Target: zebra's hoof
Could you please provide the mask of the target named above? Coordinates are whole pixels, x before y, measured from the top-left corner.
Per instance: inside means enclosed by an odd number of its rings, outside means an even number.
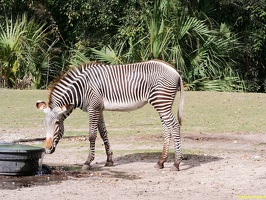
[[[180,159],[178,160],[176,160],[170,170],[173,171],[179,171],[179,166],[182,160]]]
[[[156,165],[154,167],[158,169],[163,169],[164,167],[164,165],[159,163],[156,163]]]
[[[112,161],[107,161],[105,165],[107,167],[115,165],[114,164],[114,162]]]
[[[179,167],[176,167],[174,164],[170,169],[170,171],[179,171]]]
[[[91,166],[86,164],[83,164],[82,169],[82,171],[87,171],[91,169]]]

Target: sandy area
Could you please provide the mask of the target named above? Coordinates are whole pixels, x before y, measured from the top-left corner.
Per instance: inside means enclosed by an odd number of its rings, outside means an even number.
[[[61,140],[54,154],[45,156],[44,163],[51,166],[54,170],[54,174],[37,177],[30,177],[30,181],[27,184],[24,179],[24,187],[16,186],[17,181],[2,183],[0,195],[0,199],[18,199],[22,200],[35,199],[41,200],[54,199],[115,199],[119,200],[130,199],[150,199],[154,200],[165,199],[224,199],[266,199],[266,133],[233,133],[228,134],[182,134],[182,146],[184,154],[187,156],[187,160],[183,160],[180,166],[180,171],[177,172],[169,171],[173,161],[173,154],[172,152],[163,170],[153,168],[159,156],[158,149],[162,148],[162,137],[145,138],[133,137],[125,139],[114,138],[110,137],[114,153],[115,166],[111,167],[104,167],[105,159],[104,151],[101,140],[97,138],[97,145],[96,158],[92,165],[93,169],[87,172],[81,172],[81,165],[85,160],[87,156],[88,142],[86,138],[66,139]],[[11,184],[8,189],[8,184]]]

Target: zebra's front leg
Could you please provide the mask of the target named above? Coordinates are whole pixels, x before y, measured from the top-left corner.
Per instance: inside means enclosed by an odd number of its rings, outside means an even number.
[[[83,165],[82,170],[88,170],[92,167],[90,165],[93,160],[94,160],[95,156],[95,144],[97,136],[97,127],[99,119],[99,111],[91,110],[89,110],[89,139],[90,145],[89,154],[87,159]]]
[[[82,170],[89,170],[91,167],[91,165],[90,165],[93,160],[94,160],[95,156],[95,143],[97,135],[97,132],[93,134],[89,134],[89,138],[90,146],[89,154],[87,159],[83,165]]]
[[[101,112],[100,117],[98,124],[98,128],[100,133],[100,135],[103,141],[105,146],[105,150],[106,152],[107,158],[105,166],[113,166],[114,162],[113,161],[112,155],[113,157],[113,152],[112,152],[108,137],[108,135],[105,124],[103,116],[103,112],[102,114]]]

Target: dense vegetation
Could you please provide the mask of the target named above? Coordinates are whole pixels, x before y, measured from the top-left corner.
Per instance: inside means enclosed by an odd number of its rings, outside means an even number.
[[[60,0],[0,0],[0,86],[11,88],[25,88],[29,83],[36,88],[46,88],[55,77],[67,68],[83,62],[96,61],[108,63],[125,63],[134,62],[157,58],[165,60],[175,66],[181,74],[189,90],[245,91],[258,92],[266,92],[266,2],[262,0],[194,0],[190,1],[178,0],[134,0],[130,1],[114,0],[74,0],[70,1]]]

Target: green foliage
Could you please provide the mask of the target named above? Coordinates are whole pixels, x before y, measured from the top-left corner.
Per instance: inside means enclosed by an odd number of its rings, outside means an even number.
[[[238,33],[240,38],[240,42],[243,44],[241,53],[237,57],[239,64],[237,68],[239,75],[245,80],[248,91],[253,91],[266,92],[266,36],[266,2],[263,0],[228,0],[226,1],[220,1],[219,4],[221,12],[216,16],[216,20],[223,21],[229,25],[234,32]]]
[[[74,66],[89,60],[112,63],[127,63],[157,58],[165,60],[175,66],[182,75],[189,89],[200,90],[213,88],[215,91],[220,86],[220,90],[242,90],[266,92],[266,84],[266,4],[264,0],[193,0],[189,1],[161,0],[134,0],[130,1],[116,0],[107,1],[103,0],[75,0],[71,1],[59,0],[20,0],[14,1],[0,0],[0,24],[2,29],[6,29],[6,21],[13,21],[10,16],[27,12],[29,19],[34,18],[35,22],[26,29],[23,37],[32,39],[27,39],[28,46],[25,51],[25,45],[16,52],[10,62],[9,66],[4,68],[2,63],[0,68],[6,75],[1,79],[9,82],[5,84],[14,87],[17,78],[21,79],[26,74],[31,74],[34,80],[36,88],[45,88],[56,75],[69,66]],[[42,19],[42,23],[37,23],[37,19]],[[40,29],[33,24],[41,25]],[[35,58],[31,62],[30,57]],[[0,62],[4,63],[2,57]],[[46,39],[41,39],[44,35]]]
[[[69,66],[70,65],[72,67],[79,66],[81,64],[90,62],[88,58],[87,57],[85,52],[82,52],[78,50],[74,49],[70,50]]]
[[[241,81],[239,77],[234,77],[228,76],[230,77],[223,77],[220,79],[211,80],[203,79],[198,79],[187,85],[187,86],[189,90],[202,91],[212,91],[225,92],[229,92],[234,91],[241,92],[245,91],[245,87],[243,81]]]
[[[1,83],[3,87],[18,87],[19,81],[25,77],[30,77],[34,84],[37,89],[41,83],[41,78],[43,74],[47,69],[52,43],[48,43],[48,34],[46,31],[45,24],[38,23],[33,19],[28,19],[26,15],[22,15],[21,17],[18,15],[16,20],[11,19],[10,21],[6,18],[4,25],[0,25],[0,65],[1,69],[0,73],[1,77]]]
[[[93,51],[91,52],[95,54],[97,60],[103,62],[107,62],[111,64],[118,64],[122,63],[119,57],[119,51],[116,51],[109,46],[106,47],[103,47],[100,51],[93,48],[91,50]]]
[[[95,54],[95,58],[102,62],[115,63],[122,63],[123,61],[132,62],[151,59],[161,59],[171,63],[181,72],[185,82],[189,85],[188,89],[203,90],[205,86],[207,91],[211,89],[222,91],[223,89],[235,91],[244,90],[242,83],[236,73],[234,73],[232,68],[236,62],[233,57],[234,53],[240,48],[238,41],[225,24],[223,24],[215,29],[210,29],[204,20],[200,20],[193,16],[189,16],[177,5],[170,4],[169,1],[161,0],[156,0],[152,9],[148,12],[144,21],[147,25],[146,32],[142,37],[132,35],[128,41],[129,48],[125,48],[125,43],[115,41],[113,49],[110,45],[99,51],[93,49],[92,53]],[[136,43],[131,42],[136,40]]]

